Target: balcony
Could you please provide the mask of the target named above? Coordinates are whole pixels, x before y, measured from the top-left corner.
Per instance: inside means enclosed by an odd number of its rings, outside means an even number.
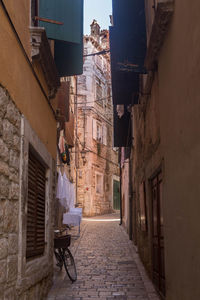
[[[30,28],[31,38],[31,45],[32,47],[31,52],[32,60],[33,64],[38,62],[41,66],[49,91],[49,98],[54,98],[58,88],[60,84],[60,82],[57,69],[52,55],[49,43],[47,38],[45,29],[40,27],[32,27]]]

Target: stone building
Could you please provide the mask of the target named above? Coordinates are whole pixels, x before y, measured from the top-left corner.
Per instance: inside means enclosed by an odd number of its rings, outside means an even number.
[[[59,16],[62,8],[57,5],[56,16],[53,7],[47,10],[48,1],[29,1],[23,0],[19,2],[9,0],[0,2],[0,131],[0,299],[44,299],[52,282],[53,270],[53,238],[55,187],[57,126],[56,113],[50,103],[55,96],[60,83],[60,77],[70,75],[81,74],[82,42],[81,38],[83,5],[75,7],[75,1],[66,3],[68,14],[73,8],[73,16],[80,20],[80,27],[73,31],[74,37],[70,36],[69,28],[74,27],[68,23],[68,31],[63,30],[72,55],[74,44],[80,50],[74,60],[70,56],[70,64],[64,67],[59,64],[59,59],[66,58],[66,52],[62,50],[63,42],[58,37],[52,35],[54,23],[41,23],[46,19],[64,22]],[[77,63],[73,70],[73,62]],[[74,40],[78,35],[80,40]],[[60,34],[59,29],[56,34]],[[76,61],[80,61],[79,66]],[[70,22],[74,21],[71,17]]]
[[[132,139],[130,143],[131,153],[127,161],[131,172],[126,176],[129,181],[129,208],[131,228],[131,237],[137,246],[140,256],[162,299],[173,300],[200,299],[199,274],[200,259],[198,252],[200,245],[200,230],[198,222],[199,200],[199,175],[200,167],[199,162],[200,136],[199,125],[200,111],[198,82],[199,78],[200,23],[198,15],[200,3],[196,0],[191,3],[185,0],[144,1],[143,0],[126,1],[126,7],[123,1],[113,1],[113,26],[110,33],[111,45],[111,60],[113,84],[113,102],[117,105],[131,105],[131,116]],[[116,68],[117,64],[124,65],[123,75],[129,77],[132,84],[128,85],[128,80],[122,81],[119,89],[128,91],[129,104],[115,94],[117,87],[116,78],[121,75]],[[117,117],[115,127],[116,132],[115,139],[116,146],[126,147],[126,143],[116,137],[122,130],[127,137],[128,132],[121,119]],[[124,51],[118,41],[129,44],[130,48],[130,53]],[[133,43],[127,38],[133,36]],[[127,74],[132,67],[132,75]]]
[[[109,47],[109,36],[107,30],[101,30],[95,19],[91,25],[91,34],[84,37],[84,59],[83,74],[77,77],[77,101],[75,123],[75,143],[76,161],[75,167],[76,171],[77,201],[83,208],[83,214],[87,216],[97,215],[107,213],[119,208],[118,198],[119,186],[118,152],[113,147],[113,112],[111,94],[110,69],[110,58],[106,51]],[[97,55],[92,55],[95,53],[100,53]],[[104,50],[104,54],[100,54]]]

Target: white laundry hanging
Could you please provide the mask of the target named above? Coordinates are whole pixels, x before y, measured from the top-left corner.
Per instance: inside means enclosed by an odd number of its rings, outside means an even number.
[[[57,192],[56,197],[58,198],[61,205],[69,209],[74,207],[75,193],[74,184],[70,182],[65,173],[62,175],[60,171],[59,172],[57,188]]]

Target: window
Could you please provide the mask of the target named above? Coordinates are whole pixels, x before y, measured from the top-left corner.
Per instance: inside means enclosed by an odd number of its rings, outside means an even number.
[[[139,193],[140,209],[140,227],[142,231],[147,231],[147,216],[146,201],[146,197],[145,182],[142,182],[139,187]]]
[[[35,18],[38,17],[38,0],[31,0],[31,24],[32,26],[36,26],[37,28],[38,24],[38,19]]]
[[[26,246],[26,258],[34,257],[39,255],[43,255],[45,247],[45,197],[46,175],[46,168],[39,158],[35,154],[30,148],[29,152],[28,167],[28,188],[27,211],[27,223]]]
[[[99,142],[104,143],[102,144],[107,145],[107,126],[104,124],[102,124],[95,119],[93,119],[93,139],[94,139]]]
[[[107,129],[106,125],[103,125],[102,130],[102,143],[105,145],[107,145]]]
[[[96,193],[99,194],[103,194],[103,175],[99,173],[96,173],[96,183],[95,181],[96,185],[95,183],[96,189]]]
[[[47,38],[55,41],[54,46],[54,58],[59,76],[59,77],[63,77],[75,75],[82,74],[83,70],[83,24],[82,20],[83,16],[83,0],[60,0],[62,1],[54,0],[31,0],[31,10],[30,14],[31,22],[31,27],[38,26],[45,29]],[[44,35],[42,31],[37,30],[35,33]],[[30,31],[33,31],[33,28],[30,28]]]
[[[102,141],[102,126],[97,123],[96,129],[97,127],[96,134],[96,140],[100,142]]]
[[[103,141],[102,140],[102,127],[101,123],[100,123],[95,119],[93,119],[92,125],[93,129],[92,127],[93,133],[93,139],[94,139],[99,142]]]
[[[102,100],[103,96],[103,92],[101,80],[97,78],[96,79],[96,103],[102,106],[103,106],[103,102]]]

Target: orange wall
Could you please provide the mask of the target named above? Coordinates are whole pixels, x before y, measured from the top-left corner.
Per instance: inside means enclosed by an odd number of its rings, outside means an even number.
[[[33,129],[47,148],[53,157],[56,158],[56,121],[50,107],[45,98],[39,85],[36,80],[17,40],[15,35],[0,4],[0,45],[1,49],[0,60],[0,84],[5,88],[6,88],[16,105],[25,116]],[[30,15],[27,1],[23,0],[19,1],[6,1],[6,4],[9,9],[11,16],[25,48],[28,54],[30,49],[29,45],[30,41],[29,27],[29,23],[28,19]]]

